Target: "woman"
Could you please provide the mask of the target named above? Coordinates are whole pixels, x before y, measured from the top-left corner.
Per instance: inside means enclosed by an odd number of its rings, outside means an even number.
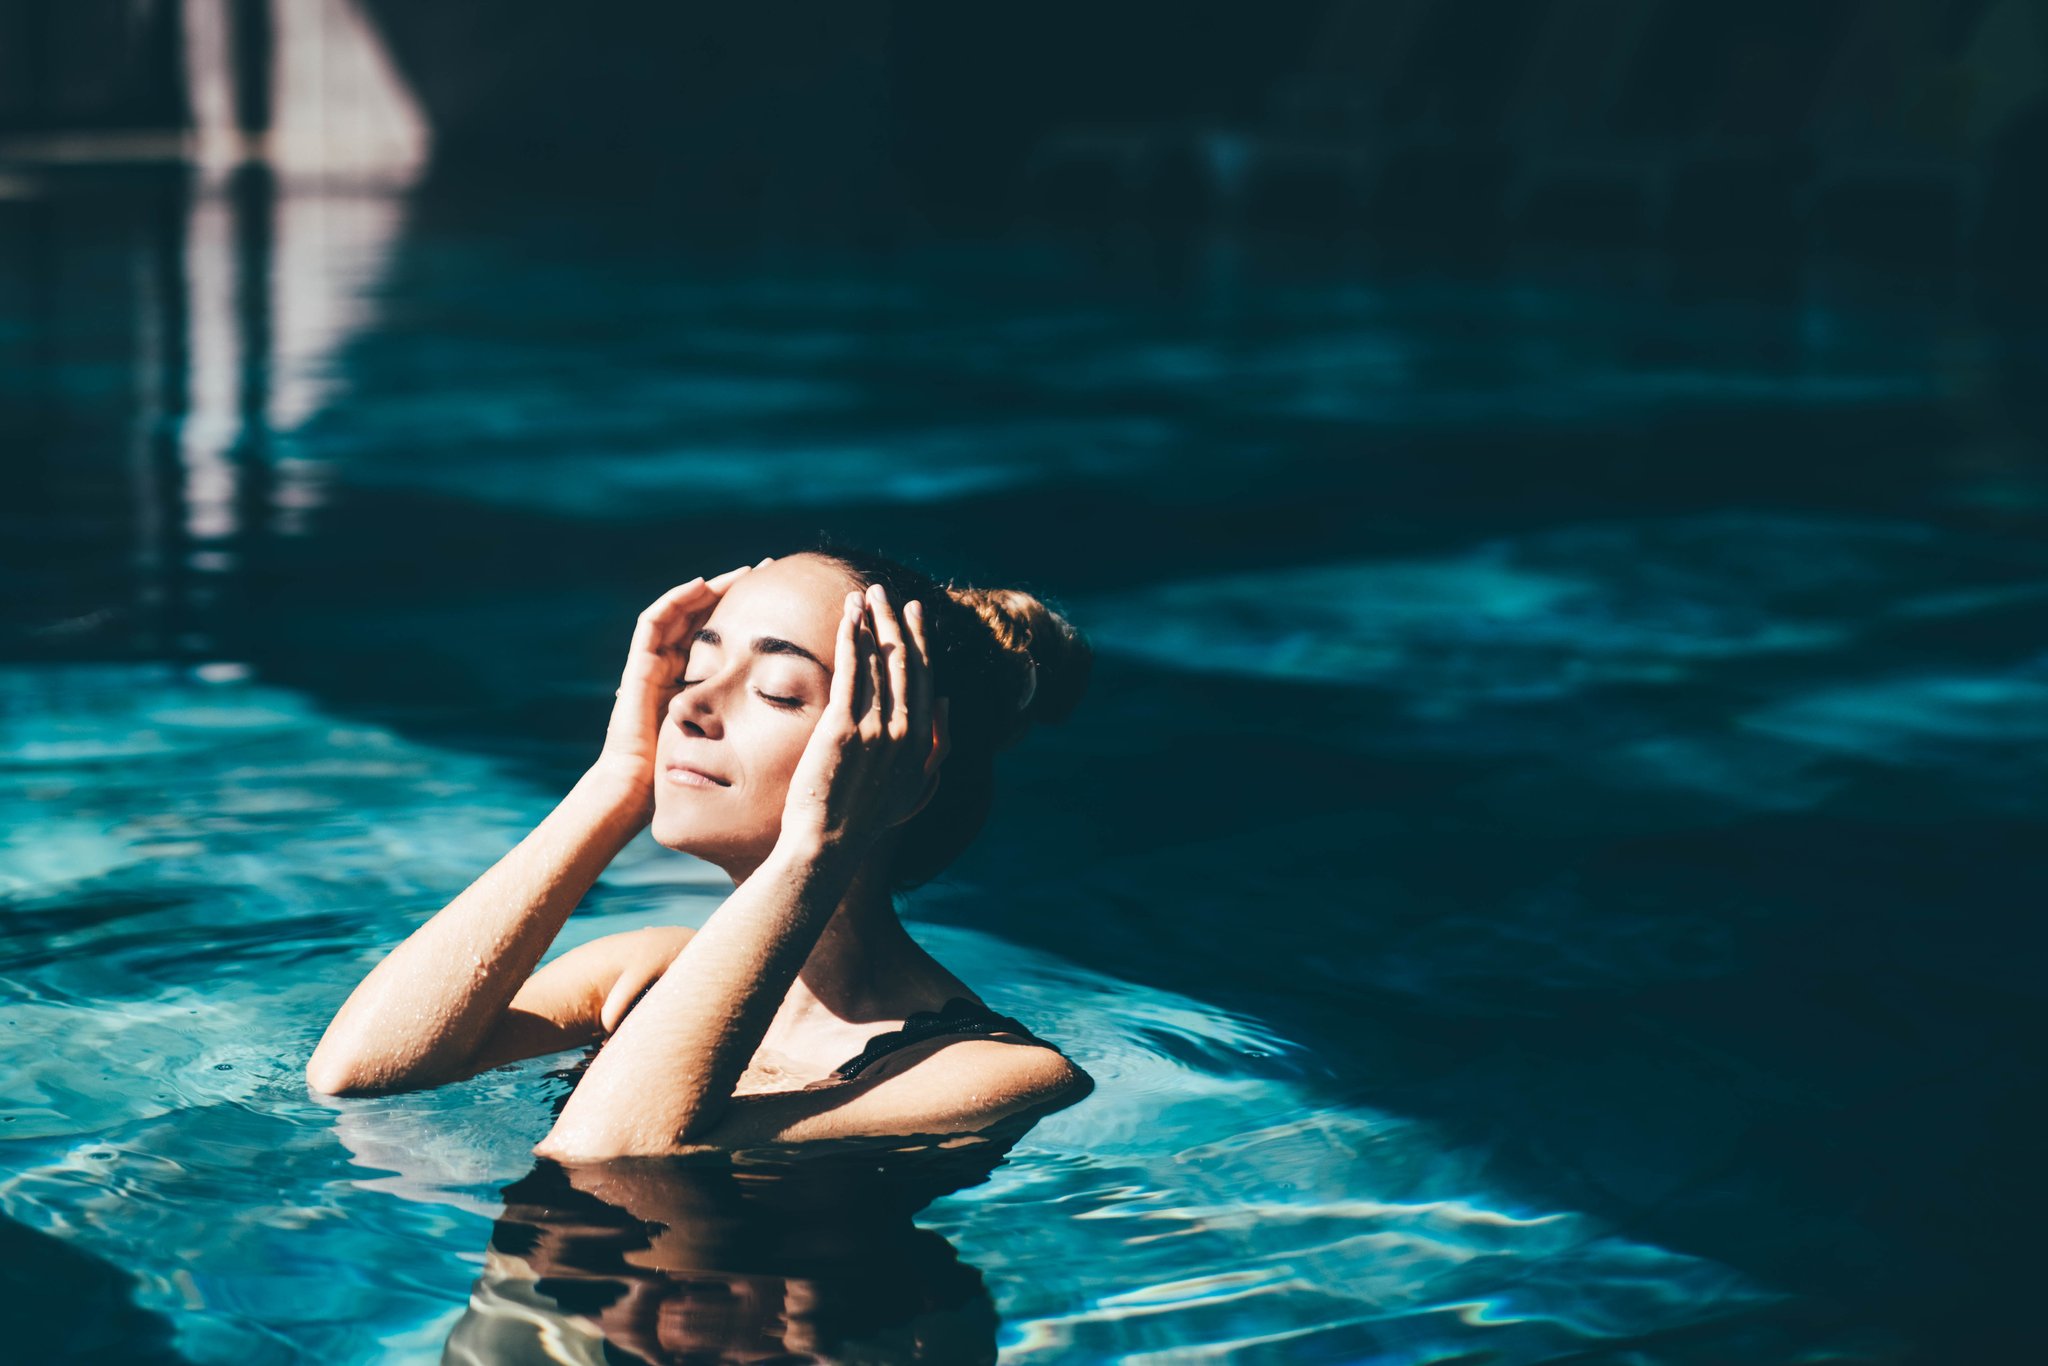
[[[602,1042],[535,1154],[565,1164],[875,1135],[964,1134],[1073,1103],[1093,1082],[1057,1049],[991,1009],[904,932],[891,893],[927,881],[971,841],[988,813],[995,755],[1038,719],[1062,719],[1084,690],[1091,654],[1067,622],[1027,593],[942,586],[914,569],[866,551],[827,544],[675,587],[640,614],[600,758],[528,837],[380,962],[346,1000],[307,1064],[308,1084],[330,1095],[430,1087],[521,1058]],[[598,938],[533,971],[574,906],[621,847],[649,823],[658,842],[718,864],[736,888],[700,930],[662,927]]]

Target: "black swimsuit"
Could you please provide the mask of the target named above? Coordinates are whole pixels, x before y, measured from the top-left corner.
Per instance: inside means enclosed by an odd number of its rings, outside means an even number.
[[[955,996],[939,1011],[920,1011],[911,1013],[901,1028],[875,1035],[859,1054],[839,1066],[832,1075],[834,1079],[850,1079],[885,1055],[928,1038],[949,1034],[977,1034],[1014,1033],[1048,1047],[1054,1046],[1039,1038],[1017,1019],[997,1013],[990,1007]]]
[[[953,997],[938,1011],[915,1011],[908,1016],[901,1028],[874,1035],[863,1050],[826,1076],[796,1089],[805,1090],[834,1086],[850,1080],[888,1054],[930,1038],[951,1034],[1014,1034],[1059,1051],[1057,1045],[1035,1035],[1022,1022],[962,997]],[[555,1074],[575,1083],[603,1045],[599,1042],[591,1045],[583,1058],[568,1071]],[[566,1093],[556,1101],[558,1108],[567,1102]]]

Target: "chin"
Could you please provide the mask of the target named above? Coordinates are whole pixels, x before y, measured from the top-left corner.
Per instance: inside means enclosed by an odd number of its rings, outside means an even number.
[[[651,836],[658,844],[675,851],[701,856],[709,852],[709,844],[701,822],[691,822],[671,813],[666,819],[658,811],[649,826]]]
[[[701,817],[693,819],[684,813],[657,811],[649,827],[650,837],[665,848],[690,855],[723,868],[729,868],[737,864],[757,862],[774,843],[773,832],[755,832],[751,834],[728,831],[707,831]]]

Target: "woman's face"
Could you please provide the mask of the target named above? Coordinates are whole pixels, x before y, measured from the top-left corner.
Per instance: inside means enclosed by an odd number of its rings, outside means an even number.
[[[859,587],[839,567],[814,555],[796,554],[747,571],[731,584],[690,645],[681,688],[667,707],[657,742],[653,836],[663,846],[694,854],[741,878],[767,857],[779,836],[788,783],[827,702],[839,622],[846,593]],[[703,782],[681,771],[679,765],[700,770],[717,781]]]

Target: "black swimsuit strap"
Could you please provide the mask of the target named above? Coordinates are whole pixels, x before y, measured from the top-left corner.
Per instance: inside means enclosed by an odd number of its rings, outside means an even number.
[[[1022,1022],[964,998],[956,997],[948,1001],[941,1011],[913,1011],[901,1028],[875,1035],[860,1053],[836,1069],[834,1075],[841,1078],[851,1078],[886,1054],[927,1038],[947,1034],[1017,1033],[1043,1043]]]

